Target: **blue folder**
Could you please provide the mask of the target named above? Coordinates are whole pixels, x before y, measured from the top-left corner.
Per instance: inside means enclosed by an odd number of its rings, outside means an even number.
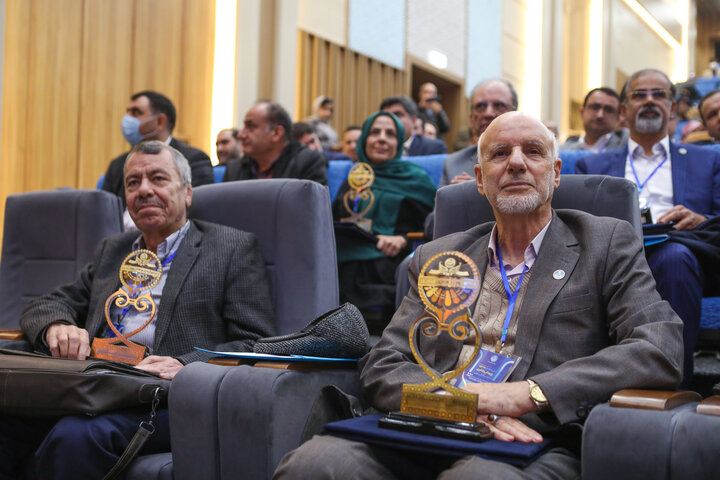
[[[378,427],[378,421],[383,415],[373,414],[335,422],[325,425],[325,433],[336,436],[373,445],[408,451],[460,457],[471,455],[476,455],[489,459],[503,462],[522,467],[528,465],[546,449],[550,442],[546,439],[541,443],[505,442],[493,439],[480,442],[475,442],[427,435],[382,428]]]

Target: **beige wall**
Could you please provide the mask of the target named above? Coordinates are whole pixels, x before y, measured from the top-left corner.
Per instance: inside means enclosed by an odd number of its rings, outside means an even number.
[[[466,10],[466,0],[444,0],[440,3],[436,0],[412,0],[407,2],[407,53],[426,62],[428,52],[432,49],[440,51],[447,56],[447,67],[444,71],[458,77],[464,77],[466,69],[466,45],[467,33]]]
[[[297,0],[297,12],[298,28],[303,30],[316,36],[321,37],[337,45],[343,46],[347,45],[347,0]]]
[[[603,73],[603,80],[606,85],[620,89],[621,85],[616,85],[616,72],[621,71],[627,75],[644,68],[657,68],[672,77],[674,66],[674,51],[632,11],[626,6],[622,0],[609,0],[609,16],[607,49],[604,55],[606,59],[606,68]]]

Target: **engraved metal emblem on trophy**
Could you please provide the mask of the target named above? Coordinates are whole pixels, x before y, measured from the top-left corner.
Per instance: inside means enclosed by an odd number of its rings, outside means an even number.
[[[149,250],[136,250],[126,257],[120,267],[119,276],[122,287],[109,296],[105,303],[104,312],[109,329],[114,333],[115,337],[94,339],[91,350],[91,356],[95,357],[134,365],[139,363],[145,357],[148,347],[132,342],[129,338],[146,328],[152,321],[156,313],[156,306],[151,295],[151,290],[160,280],[162,273],[162,265],[156,254]],[[113,302],[122,311],[120,320],[124,319],[131,308],[139,312],[151,311],[149,317],[144,324],[127,334],[123,334],[118,327],[110,318],[110,308]]]
[[[341,219],[341,221],[354,223],[359,227],[368,232],[372,232],[372,220],[363,217],[370,209],[374,202],[374,196],[370,188],[374,181],[374,172],[371,166],[366,163],[358,162],[350,170],[348,176],[348,182],[350,189],[343,195],[343,205],[350,216]]]
[[[418,278],[418,291],[421,299],[426,307],[425,312],[414,321],[409,331],[409,342],[413,357],[432,380],[421,384],[403,384],[402,400],[400,413],[466,424],[475,424],[477,411],[477,395],[453,386],[450,382],[461,374],[473,361],[480,350],[482,335],[470,318],[469,307],[479,294],[480,278],[477,266],[467,255],[457,251],[446,251],[438,254],[429,259],[423,267]],[[456,341],[469,340],[474,332],[474,344],[472,353],[465,362],[454,370],[441,375],[433,371],[424,359],[419,347],[419,336],[427,337],[428,342],[439,339],[433,337],[446,334]]]

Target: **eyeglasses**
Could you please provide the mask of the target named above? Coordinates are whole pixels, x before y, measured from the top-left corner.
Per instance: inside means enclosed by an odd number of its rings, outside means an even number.
[[[667,100],[671,98],[672,94],[670,90],[666,89],[637,89],[629,93],[629,97],[634,101],[640,101],[645,99],[649,94],[653,100]]]
[[[600,112],[598,111],[603,110],[605,114],[614,115],[618,113],[618,110],[610,105],[605,105],[597,103],[591,103],[584,107],[595,113]]]
[[[493,110],[497,112],[504,113],[509,111],[513,109],[513,106],[504,102],[500,101],[486,102],[488,101],[481,101],[472,106],[472,110],[476,113],[481,114],[487,111],[488,107],[492,106]]]

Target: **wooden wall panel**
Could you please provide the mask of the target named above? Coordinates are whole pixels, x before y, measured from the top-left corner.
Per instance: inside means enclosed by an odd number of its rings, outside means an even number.
[[[76,185],[80,188],[94,188],[100,175],[104,174],[111,159],[128,148],[127,144],[121,134],[120,123],[132,90],[132,69],[128,68],[132,63],[132,39],[134,8],[134,2],[109,2],[105,0],[86,0],[84,7],[83,24],[82,72],[79,122],[80,126],[79,159]]]
[[[78,164],[79,105],[82,34],[82,0],[33,0],[31,5],[29,62],[28,71],[27,123],[26,127],[27,137],[25,188],[31,190],[49,189],[66,186],[74,187],[76,183],[76,172]]]
[[[30,39],[30,2],[8,1],[6,5],[6,13],[3,91],[2,106],[3,110],[2,133],[2,156],[0,162],[0,220],[4,218],[5,197],[10,194],[22,192],[25,188],[25,162],[27,143],[27,132],[28,58]],[[1,229],[4,222],[0,222]]]
[[[78,188],[94,188],[100,174],[104,173],[110,160],[129,148],[121,134],[120,123],[131,93],[147,89],[158,90],[172,99],[179,113],[174,136],[188,141],[199,148],[206,148],[210,137],[212,100],[215,2],[210,0],[6,0],[5,39],[0,176],[0,223],[3,219],[5,199],[11,193],[68,186]]]
[[[391,95],[408,94],[406,83],[406,73],[343,47],[303,31],[299,30],[299,39],[296,95],[297,99],[296,119],[304,119],[311,115],[312,101],[321,93],[333,98],[335,105],[335,116],[330,123],[340,135],[346,127],[352,124],[361,124],[368,115],[376,111],[382,99]]]
[[[212,98],[215,26],[215,3],[204,0],[184,0],[182,38],[181,47],[177,53],[181,55],[181,70],[178,76],[181,82],[179,95],[173,99],[178,111],[178,123],[175,135],[209,154],[207,147],[211,134]]]

